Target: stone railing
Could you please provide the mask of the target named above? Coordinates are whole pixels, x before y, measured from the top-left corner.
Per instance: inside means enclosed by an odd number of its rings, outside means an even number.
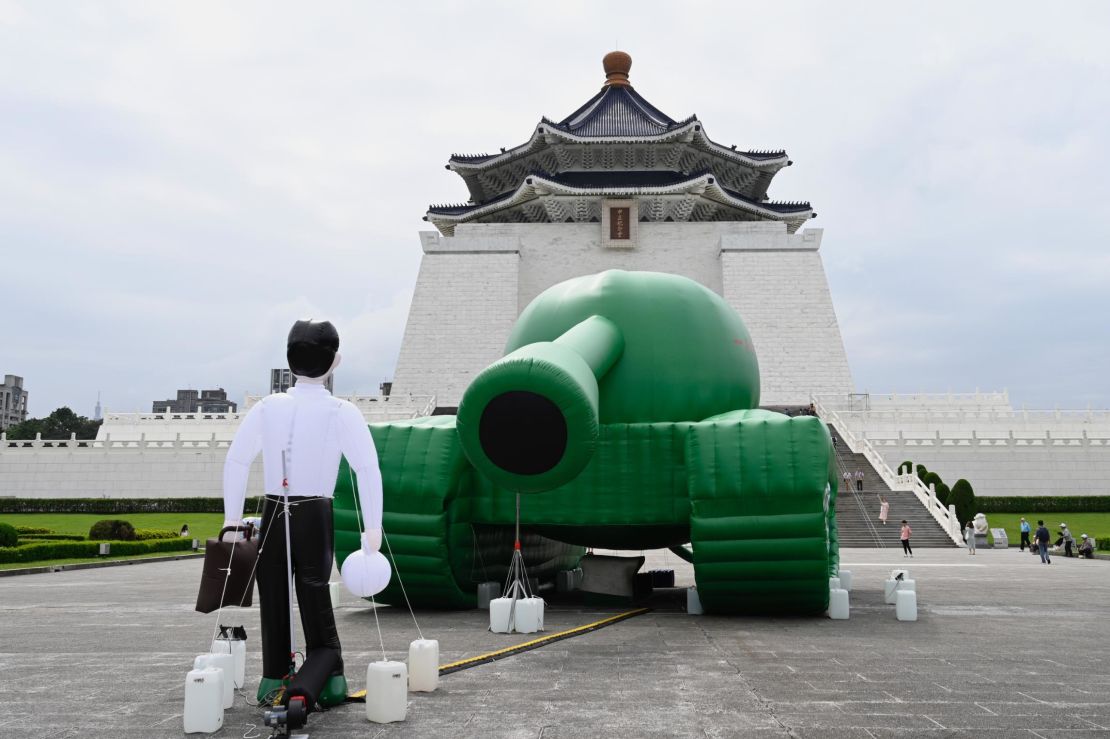
[[[349,401],[361,411],[369,423],[404,418],[413,418],[431,415],[435,408],[437,399],[435,395],[337,395],[336,397]],[[248,409],[266,396],[254,395],[247,395],[244,402],[244,408]]]
[[[891,490],[911,492],[933,517],[956,544],[963,546],[962,528],[958,520],[954,506],[945,507],[936,497],[935,489],[926,486],[914,475],[899,475],[893,471],[882,456],[866,437],[854,433],[845,423],[838,411],[825,407],[820,396],[813,396],[811,399],[818,416],[827,423],[833,426],[852,452],[863,455]]]
[[[1006,410],[1012,408],[1007,390],[998,392],[943,393],[877,394],[868,393],[830,394],[820,396],[824,404],[828,408],[840,411],[844,410],[865,411],[903,408],[908,410],[917,407],[929,409]]]
[[[237,423],[245,415],[245,411],[241,412],[214,413],[206,412],[183,413],[161,412],[110,412],[104,414],[104,422],[109,425],[142,423],[155,424],[167,424],[175,422],[202,421],[233,422]]]
[[[968,428],[993,426],[1006,428],[1021,429],[1081,428],[1095,426],[1110,429],[1110,411],[1104,410],[951,410],[937,409],[915,410],[874,410],[864,411],[843,409],[824,405],[831,410],[835,410],[855,428],[865,427],[871,429],[884,426],[905,429],[915,426],[932,429],[947,426]]]
[[[6,433],[0,433],[0,454],[12,449],[45,449],[64,450],[87,449],[184,449],[229,448],[233,436],[218,434],[179,433],[170,438],[147,438],[145,433],[137,439],[132,437],[112,439],[109,433],[102,438],[86,440],[78,440],[74,434],[68,440],[42,439],[39,433],[34,440],[22,440],[8,439]]]
[[[976,430],[966,431],[938,430],[932,431],[879,431],[871,430],[855,432],[857,436],[866,439],[874,447],[1010,447],[1018,448],[1029,447],[1102,447],[1110,450],[1110,423],[1100,428],[1089,430],[1044,430],[1018,429],[991,431]]]

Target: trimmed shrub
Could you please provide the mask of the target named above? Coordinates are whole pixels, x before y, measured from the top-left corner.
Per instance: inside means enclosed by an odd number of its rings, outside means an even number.
[[[94,523],[89,532],[88,538],[95,541],[106,540],[133,541],[136,537],[136,533],[134,528],[129,522],[124,520],[113,519],[111,520],[102,520]]]
[[[925,465],[919,464],[916,467],[916,473],[919,479],[925,482],[925,478],[929,471],[926,469]]]
[[[911,461],[905,461],[899,465],[898,470],[898,475],[907,474],[913,474],[914,470],[913,465]]]
[[[0,523],[0,547],[14,547],[18,545],[19,535],[15,527],[5,523]]]
[[[1032,512],[1043,513],[1103,513],[1110,512],[1110,496],[985,496],[978,499],[979,510],[984,513],[1028,513]]]
[[[179,532],[171,530],[149,529],[135,529],[135,540],[140,541],[164,539],[173,539],[179,537]]]
[[[17,526],[16,531],[21,535],[46,534],[51,534],[56,533],[52,530],[44,527],[39,527]]]
[[[934,485],[938,492],[943,484],[941,477],[936,472],[927,472],[922,479],[923,484],[927,487]]]
[[[77,542],[60,541],[33,543],[11,548],[0,549],[0,563],[32,563],[38,561],[57,559],[97,557],[99,549],[99,542],[85,541]],[[128,555],[191,550],[191,539],[179,538],[174,540],[126,541],[111,542],[111,555]]]
[[[950,497],[950,504],[955,506],[958,520],[965,523],[973,518],[976,513],[976,499],[971,485],[966,480],[961,478],[955,484],[952,489]]]
[[[936,492],[938,500],[941,504],[947,507],[951,501],[951,490],[945,483],[941,482],[936,486]]]
[[[1110,538],[1096,538],[1096,550],[1110,551]]]
[[[191,513],[224,513],[223,498],[191,498],[0,498],[0,513],[87,513],[107,515],[146,512]],[[255,497],[247,499],[246,510],[256,510],[260,508],[261,498]]]

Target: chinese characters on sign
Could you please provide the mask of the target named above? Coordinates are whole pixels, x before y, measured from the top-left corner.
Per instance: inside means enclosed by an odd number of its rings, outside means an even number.
[[[634,248],[637,236],[638,220],[638,206],[635,200],[603,200],[602,205],[602,222],[601,243],[602,247]]]
[[[609,238],[612,240],[626,240],[630,239],[630,234],[628,225],[630,208],[626,207],[610,207],[610,231]]]

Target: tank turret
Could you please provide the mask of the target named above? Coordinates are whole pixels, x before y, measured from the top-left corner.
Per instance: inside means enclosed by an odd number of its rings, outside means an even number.
[[[601,424],[697,421],[719,413],[756,407],[759,396],[758,364],[750,336],[740,317],[716,294],[691,280],[666,274],[612,270],[563,282],[542,293],[523,311],[509,338],[506,355],[477,375],[460,402],[457,425],[464,450],[474,466],[493,481],[519,492],[537,492],[561,486],[579,474],[592,457]]]

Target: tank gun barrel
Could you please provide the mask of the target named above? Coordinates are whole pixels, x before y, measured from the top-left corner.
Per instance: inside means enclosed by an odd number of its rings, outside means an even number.
[[[464,451],[476,469],[496,483],[517,492],[541,492],[565,484],[578,475],[593,456],[599,429],[599,381],[616,364],[624,349],[623,334],[611,320],[595,314],[577,324],[553,341],[531,343],[514,351],[482,370],[467,389],[460,403],[456,425]]]

